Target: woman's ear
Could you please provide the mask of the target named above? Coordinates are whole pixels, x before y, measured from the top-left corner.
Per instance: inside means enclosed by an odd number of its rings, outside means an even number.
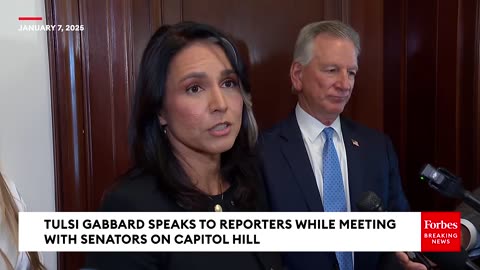
[[[164,116],[164,114],[165,113],[161,112],[157,114],[159,122],[161,126],[164,126],[168,124]]]
[[[293,90],[296,92],[297,92],[301,91],[302,87],[302,83],[303,67],[299,62],[293,62],[290,69],[290,74],[292,85]]]

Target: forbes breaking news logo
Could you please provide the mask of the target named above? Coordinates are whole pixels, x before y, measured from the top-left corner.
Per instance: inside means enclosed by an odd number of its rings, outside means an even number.
[[[460,212],[422,212],[421,215],[422,236],[421,249],[422,252],[459,252],[461,244],[461,235]]]

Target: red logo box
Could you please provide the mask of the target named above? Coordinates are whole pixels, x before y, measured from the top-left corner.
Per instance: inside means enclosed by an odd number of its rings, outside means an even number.
[[[424,252],[459,252],[461,247],[461,225],[460,220],[461,216],[459,212],[421,212],[421,230],[422,234],[421,251]]]

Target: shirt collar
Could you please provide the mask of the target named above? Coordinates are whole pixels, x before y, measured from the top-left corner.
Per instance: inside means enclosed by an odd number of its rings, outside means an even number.
[[[323,129],[328,127],[322,123],[318,120],[303,110],[299,104],[297,103],[295,110],[296,117],[299,127],[303,134],[310,142],[314,142],[320,136]],[[330,127],[334,129],[336,134],[338,135],[340,140],[343,141],[341,128],[340,117],[337,117]]]

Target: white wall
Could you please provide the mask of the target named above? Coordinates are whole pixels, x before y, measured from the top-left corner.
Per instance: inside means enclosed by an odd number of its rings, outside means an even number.
[[[45,11],[44,0],[0,0],[0,169],[9,179],[15,183],[25,202],[29,211],[54,211],[55,207],[51,108],[49,71],[46,32],[21,32],[17,30],[21,24],[45,24]],[[56,269],[56,253],[45,253],[43,255],[48,269]],[[22,22],[18,20],[18,16],[43,16],[43,22]]]

